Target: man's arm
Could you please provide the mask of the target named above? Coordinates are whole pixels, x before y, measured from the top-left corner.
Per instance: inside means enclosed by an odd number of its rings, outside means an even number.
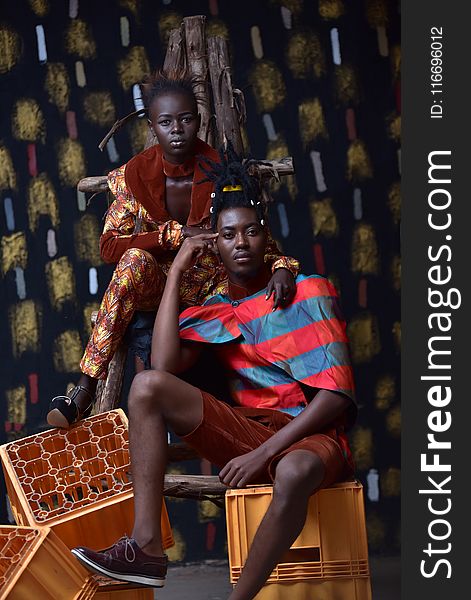
[[[193,365],[201,350],[196,345],[182,344],[179,334],[179,319],[180,285],[184,272],[193,266],[204,251],[212,247],[217,234],[208,233],[185,239],[168,273],[165,287],[154,325],[152,341],[151,362],[151,368],[175,374],[181,373]]]
[[[317,433],[330,424],[347,409],[351,402],[349,398],[343,394],[321,389],[301,414],[296,417],[255,450],[231,460],[220,472],[219,477],[224,484],[233,487],[242,487],[254,479],[266,466],[271,459],[294,443],[310,435]]]

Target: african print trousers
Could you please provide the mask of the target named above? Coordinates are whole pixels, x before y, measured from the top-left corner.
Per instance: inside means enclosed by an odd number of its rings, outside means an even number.
[[[106,379],[108,366],[117,348],[121,342],[128,326],[136,310],[157,310],[165,284],[166,277],[161,267],[153,256],[144,250],[133,248],[124,253],[116,267],[111,280],[104,295],[91,336],[80,364],[81,372],[98,379]]]

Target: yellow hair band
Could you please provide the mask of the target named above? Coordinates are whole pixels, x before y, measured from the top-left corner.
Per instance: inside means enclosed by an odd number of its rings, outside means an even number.
[[[222,192],[229,192],[242,191],[243,189],[241,185],[237,185],[233,186],[232,185],[228,185],[224,187],[223,188]]]

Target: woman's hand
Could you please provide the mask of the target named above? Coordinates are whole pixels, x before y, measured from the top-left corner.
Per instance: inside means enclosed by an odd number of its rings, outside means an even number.
[[[296,292],[296,283],[293,274],[288,270],[284,268],[280,268],[275,270],[267,286],[266,300],[269,300],[273,293],[273,312],[279,307],[284,308],[292,302]]]
[[[256,481],[258,476],[262,474],[268,463],[270,458],[260,447],[256,449],[229,461],[219,473],[219,478],[221,482],[230,487],[234,487],[241,488],[252,482]]]
[[[182,274],[189,269],[194,266],[199,257],[207,250],[214,250],[215,243],[218,233],[204,233],[186,238],[183,242],[173,261],[173,262],[168,274]]]

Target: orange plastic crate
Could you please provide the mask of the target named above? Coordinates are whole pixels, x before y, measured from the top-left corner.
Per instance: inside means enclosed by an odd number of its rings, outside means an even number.
[[[369,590],[369,567],[362,485],[356,481],[338,484],[320,491],[311,497],[308,509],[308,515],[303,530],[267,580],[268,584],[273,583],[348,578],[352,587],[364,585],[355,582],[353,578],[363,578]],[[273,488],[269,486],[226,491],[226,515],[230,572],[231,583],[236,583],[246,560],[249,549],[259,525],[267,510],[272,498]],[[365,599],[371,597],[363,594],[344,597]],[[275,594],[266,598],[278,598]],[[274,586],[266,585],[270,589]],[[282,596],[288,598],[293,596]]]
[[[301,581],[285,583],[273,583],[265,585],[253,600],[372,600],[370,583],[368,578],[340,578],[342,579]]]
[[[121,536],[131,533],[133,526],[133,492],[129,473],[130,467],[127,417],[120,408],[82,420],[69,430],[53,429],[1,446],[0,453],[10,502],[17,525],[50,526],[69,548],[82,545],[98,550],[110,546]],[[165,503],[162,510],[161,526],[164,548],[170,547],[174,543]]]
[[[49,527],[35,528],[0,525],[0,600],[23,600],[31,598],[38,600],[89,600],[95,596],[97,584],[92,575],[78,563],[68,549]]]

